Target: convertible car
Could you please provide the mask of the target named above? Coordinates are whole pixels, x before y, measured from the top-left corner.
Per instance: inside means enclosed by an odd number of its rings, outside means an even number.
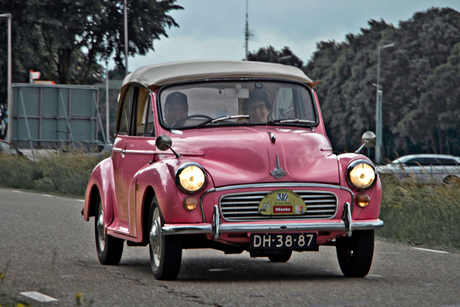
[[[89,180],[82,214],[87,222],[94,216],[97,256],[103,265],[115,265],[120,262],[125,240],[128,246],[149,246],[152,272],[157,279],[175,279],[179,275],[183,249],[208,248],[220,250],[227,254],[249,252],[251,257],[265,257],[274,262],[287,262],[293,252],[316,251],[323,245],[335,245],[340,266],[344,276],[363,277],[369,273],[374,253],[374,230],[383,226],[380,216],[381,186],[373,162],[358,152],[364,147],[372,147],[376,136],[371,132],[364,132],[361,147],[354,153],[334,154],[326,133],[317,96],[314,89],[320,82],[311,80],[298,68],[277,64],[242,61],[187,61],[146,66],[136,70],[124,79],[119,98],[116,122],[116,133],[111,156],[96,166]]]

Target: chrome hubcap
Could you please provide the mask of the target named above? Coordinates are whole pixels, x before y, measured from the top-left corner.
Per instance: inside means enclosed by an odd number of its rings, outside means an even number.
[[[162,244],[161,239],[161,222],[158,208],[155,208],[153,216],[152,224],[150,232],[150,248],[151,248],[153,264],[157,267],[160,267],[161,257]]]
[[[99,203],[98,213],[97,218],[97,222],[96,226],[98,235],[98,241],[101,252],[103,252],[105,247],[105,242],[104,223],[104,218],[103,214],[102,203]]]

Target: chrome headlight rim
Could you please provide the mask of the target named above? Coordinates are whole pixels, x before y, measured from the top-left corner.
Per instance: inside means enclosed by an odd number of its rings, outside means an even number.
[[[347,168],[347,180],[349,185],[355,189],[362,192],[367,190],[373,187],[375,184],[377,180],[377,174],[376,169],[373,163],[367,160],[361,159],[357,159],[359,160],[355,160],[350,163],[349,164]],[[372,183],[367,187],[365,188],[361,188],[354,185],[351,180],[350,175],[351,171],[360,164],[366,164],[370,166],[373,169],[374,173],[374,179]]]
[[[194,162],[189,162],[182,164],[177,170],[175,176],[175,181],[176,185],[179,189],[181,191],[187,194],[192,195],[198,193],[204,189],[207,183],[207,176],[206,172],[203,167],[199,164]],[[204,177],[204,181],[202,186],[198,189],[194,191],[191,191],[186,189],[181,185],[179,175],[187,168],[192,166],[194,166],[199,168],[203,173]]]

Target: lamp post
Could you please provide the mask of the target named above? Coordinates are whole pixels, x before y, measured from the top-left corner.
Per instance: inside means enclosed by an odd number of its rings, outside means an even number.
[[[8,45],[7,68],[7,89],[8,111],[8,123],[7,138],[10,143],[12,140],[12,113],[13,109],[12,102],[12,49],[11,30],[11,26],[12,14],[8,13],[0,14],[0,18],[8,18]]]
[[[125,51],[125,77],[128,73],[128,25],[127,6],[127,0],[124,0],[124,33]]]
[[[377,87],[376,96],[376,134],[377,138],[376,142],[375,161],[376,164],[380,164],[381,157],[382,135],[382,104],[380,98],[382,94],[382,90],[380,84],[380,49],[383,49],[395,46],[393,43],[389,44],[378,47],[378,59],[377,76],[377,80],[376,89]]]
[[[281,61],[286,60],[287,60],[293,57],[292,55],[287,55],[289,56],[285,56],[278,58],[278,63],[281,63]]]

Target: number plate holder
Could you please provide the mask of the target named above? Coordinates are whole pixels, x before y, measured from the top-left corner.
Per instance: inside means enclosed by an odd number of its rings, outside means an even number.
[[[250,249],[277,249],[300,250],[317,250],[317,233],[254,233],[250,235]]]

